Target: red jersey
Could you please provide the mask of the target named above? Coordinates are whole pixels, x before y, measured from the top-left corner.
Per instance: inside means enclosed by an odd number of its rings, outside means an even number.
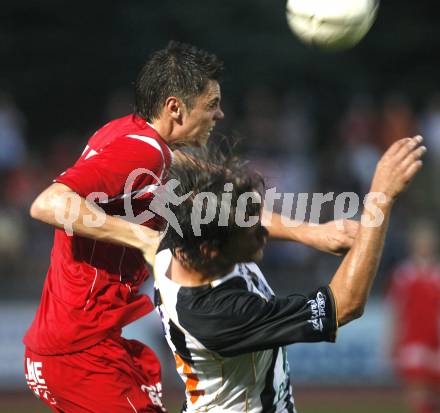
[[[431,265],[421,266],[408,261],[396,269],[392,276],[389,294],[391,298],[396,316],[396,328],[398,332],[395,343],[398,348],[409,345],[423,345],[433,349],[440,349],[440,265]]]
[[[114,334],[120,334],[122,327],[150,312],[153,306],[148,296],[138,294],[139,287],[148,276],[144,258],[139,250],[68,234],[64,230],[56,229],[50,264],[43,290],[41,301],[32,324],[24,338],[25,345],[36,353],[44,355],[66,354],[84,349]],[[151,194],[151,188],[166,177],[171,161],[171,151],[155,130],[140,118],[130,115],[107,123],[91,137],[85,150],[75,165],[54,180],[66,185],[84,198],[94,191],[107,194],[107,201],[98,204],[107,214],[124,215],[124,201],[128,197],[135,216],[147,208]],[[127,178],[141,167],[132,183],[127,186]],[[158,222],[153,219],[144,224],[157,228]]]

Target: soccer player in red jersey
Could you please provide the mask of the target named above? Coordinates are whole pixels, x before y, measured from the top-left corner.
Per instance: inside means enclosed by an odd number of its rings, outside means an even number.
[[[410,257],[398,266],[393,272],[389,291],[394,316],[392,325],[393,339],[393,361],[395,369],[405,388],[411,411],[415,413],[429,413],[440,412],[440,263],[437,257],[437,236],[434,231],[432,223],[419,222],[413,228],[408,239],[410,246]]]
[[[223,65],[215,56],[187,45],[172,43],[165,49],[154,53],[140,72],[136,85],[136,113],[110,122],[97,131],[90,139],[84,151],[76,163],[55,179],[54,183],[38,196],[30,209],[33,217],[56,227],[50,266],[47,274],[40,304],[32,324],[24,337],[26,347],[25,366],[28,383],[32,390],[56,412],[158,412],[164,410],[161,403],[160,364],[153,352],[141,343],[120,337],[122,327],[153,310],[149,296],[138,294],[139,287],[148,275],[143,254],[148,247],[147,240],[152,231],[147,226],[160,229],[159,221],[151,218],[144,226],[128,222],[117,216],[124,216],[127,198],[135,216],[147,209],[153,188],[165,179],[173,156],[169,146],[183,143],[197,145],[205,144],[216,122],[224,117],[220,107],[220,90],[218,81]],[[73,214],[70,235],[65,229],[66,220]],[[133,180],[128,179],[134,171]]]
[[[55,412],[92,413],[160,412],[165,410],[161,402],[160,364],[154,353],[139,341],[124,339],[121,335],[122,327],[153,310],[150,298],[137,292],[148,275],[144,257],[153,248],[148,241],[161,227],[161,221],[155,217],[134,223],[120,217],[131,214],[142,217],[150,202],[154,189],[165,180],[173,156],[170,148],[185,144],[199,146],[205,144],[216,122],[224,117],[220,104],[221,96],[219,82],[223,64],[215,56],[189,45],[171,42],[166,48],[153,53],[140,72],[136,85],[136,113],[109,122],[93,135],[77,162],[54,180],[53,184],[40,194],[31,206],[31,217],[56,227],[50,265],[43,290],[40,304],[32,324],[25,335],[25,372],[29,387]],[[355,223],[347,222],[343,232],[332,222],[317,226],[302,225],[292,228],[282,227],[279,215],[273,214],[267,222],[271,237],[294,240],[328,252],[335,252],[351,246],[357,227]]]

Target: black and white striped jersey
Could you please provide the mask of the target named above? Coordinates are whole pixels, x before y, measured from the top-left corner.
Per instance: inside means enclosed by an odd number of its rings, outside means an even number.
[[[237,264],[232,272],[206,285],[195,287],[184,287],[172,281],[168,275],[172,258],[170,250],[165,249],[157,254],[155,265],[155,297],[156,307],[161,317],[167,341],[176,359],[176,368],[186,386],[186,404],[182,412],[201,412],[296,413],[291,390],[289,368],[286,356],[286,345],[297,342],[335,341],[337,327],[335,303],[330,289],[324,286],[308,296],[294,294],[284,298],[276,297],[256,263]]]

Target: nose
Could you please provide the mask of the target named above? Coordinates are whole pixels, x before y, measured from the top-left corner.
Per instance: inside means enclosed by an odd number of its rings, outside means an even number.
[[[220,106],[215,113],[214,119],[216,120],[220,120],[224,119],[224,113],[221,109]]]

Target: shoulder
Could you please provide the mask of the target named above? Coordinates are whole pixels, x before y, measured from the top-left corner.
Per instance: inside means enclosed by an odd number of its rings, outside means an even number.
[[[89,141],[89,146],[96,150],[100,149],[117,147],[130,150],[134,148],[141,151],[149,151],[162,153],[164,158],[170,155],[171,152],[166,143],[155,130],[144,120],[133,115],[126,115],[126,116],[112,120],[96,131]]]
[[[267,304],[268,300],[256,293],[248,290],[248,284],[244,278],[237,275],[235,275],[216,286],[208,285],[193,288],[181,287],[178,292],[176,303],[176,310],[180,324],[189,330],[198,331],[202,324],[204,329],[217,329],[220,322],[223,328],[234,327],[243,323],[250,323],[259,317]]]

